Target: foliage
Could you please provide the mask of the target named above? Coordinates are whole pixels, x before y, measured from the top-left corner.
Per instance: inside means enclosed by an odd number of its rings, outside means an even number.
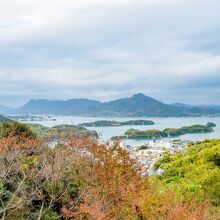
[[[12,121],[6,117],[5,117],[1,115],[0,116],[0,123],[1,123],[7,122]]]
[[[137,147],[136,148],[135,150],[137,151],[149,149],[151,147],[147,144],[143,144]]]
[[[194,196],[188,196],[187,200],[182,198],[176,190],[170,190],[160,179],[153,177],[143,176],[144,169],[140,165],[136,159],[130,156],[129,152],[123,149],[116,143],[113,146],[108,143],[101,144],[93,138],[71,138],[63,139],[63,143],[51,150],[44,141],[36,138],[32,139],[24,136],[19,137],[21,141],[17,141],[17,136],[10,136],[0,137],[0,218],[10,220],[14,219],[21,220],[25,219],[42,220],[68,219],[69,220],[77,219],[118,220],[140,220],[147,219],[154,220],[158,219],[167,220],[177,220],[181,219],[186,220],[192,219],[199,220],[214,219],[214,215],[211,215],[209,203],[207,200],[201,200]],[[219,162],[218,153],[214,154],[210,152],[206,152],[206,160],[210,165],[219,167]],[[218,185],[212,178],[209,182],[209,190],[214,187],[212,194]],[[217,147],[214,143],[210,143],[208,148]],[[172,160],[164,160],[164,165],[171,161]],[[192,190],[196,189],[197,185],[191,187]],[[205,159],[200,158],[201,162]],[[159,166],[163,166],[162,162]]]
[[[14,121],[12,122],[7,122],[0,124],[0,137],[10,137],[8,136],[14,137],[14,136],[18,137],[35,138],[36,138],[36,136],[34,132],[32,132],[32,131],[26,124],[20,123]]]
[[[46,137],[51,138],[62,137],[66,138],[67,137],[71,137],[75,136],[76,137],[89,136],[98,137],[98,135],[96,131],[89,130],[85,128],[80,126],[70,125],[61,125],[55,126],[51,128],[43,126],[39,124],[28,124],[28,125],[33,132],[35,133],[40,137]]]
[[[210,127],[206,125],[195,125],[191,126],[187,126],[180,128],[177,129],[173,128],[167,128],[162,131],[158,130],[149,130],[141,131],[137,129],[130,129],[125,132],[125,136],[126,134],[128,138],[150,138],[148,139],[154,138],[173,137],[182,135],[186,134],[201,133],[208,133],[213,132],[213,129]]]
[[[211,128],[216,127],[216,124],[212,122],[209,122],[208,121],[207,126]]]
[[[82,123],[78,125],[80,126],[91,127],[111,127],[127,125],[153,125],[154,123],[153,121],[147,120],[132,120],[123,122],[115,121],[100,120],[98,121],[86,123]]]
[[[160,160],[154,165],[156,169],[160,168],[164,169],[164,174],[159,177],[165,183],[183,195],[188,196],[189,194],[193,194],[198,197],[202,199],[209,197],[213,205],[219,206],[220,204],[220,144],[220,140],[209,140],[196,144],[189,146],[187,150],[174,155],[167,154]]]
[[[166,134],[159,130],[153,129],[151,130],[141,131],[137,129],[130,129],[125,132],[125,136],[126,134],[128,138],[162,138],[167,136]]]

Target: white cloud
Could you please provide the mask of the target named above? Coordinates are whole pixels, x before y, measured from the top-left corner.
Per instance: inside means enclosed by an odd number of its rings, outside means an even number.
[[[219,24],[220,14],[219,16],[220,3],[216,0],[186,0],[182,1],[176,0],[83,0],[79,1],[67,0],[9,0],[0,2],[0,60],[0,92],[8,99],[2,103],[19,104],[32,97],[39,98],[63,99],[77,97],[83,97],[101,99],[105,100],[130,95],[136,92],[143,92],[167,102],[173,101],[204,102],[204,98],[202,94],[206,94],[206,102],[210,100],[218,102],[217,97],[220,93],[216,86],[220,85],[220,78],[217,74],[220,70],[220,41],[218,37],[220,32]],[[198,94],[203,97],[199,99]]]

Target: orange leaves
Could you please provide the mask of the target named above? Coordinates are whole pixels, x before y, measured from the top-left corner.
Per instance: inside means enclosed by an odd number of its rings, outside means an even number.
[[[169,209],[165,212],[165,216],[164,217],[168,220],[177,220],[181,219],[188,220],[207,220],[208,218],[208,210],[209,206],[208,203],[198,203],[197,201],[193,200],[192,201],[185,203],[178,202],[171,207],[168,203]]]
[[[1,137],[0,140],[0,153],[6,153],[15,150],[28,150],[33,149],[39,144],[39,140],[30,139],[25,137],[21,137],[20,136],[19,141],[17,137],[13,137],[9,136],[11,137]]]
[[[126,216],[133,215],[136,211],[136,203],[141,186],[142,180],[140,173],[141,169],[135,160],[131,158],[128,152],[120,147],[116,144],[112,146],[109,144],[100,144],[93,140],[89,139],[81,139],[79,140],[72,140],[66,143],[66,147],[74,152],[78,152],[78,157],[84,158],[84,166],[80,168],[87,178],[87,187],[86,192],[83,196],[83,203],[81,206],[81,210],[91,216],[92,219],[117,219],[124,212]]]
[[[15,137],[0,138],[0,163],[1,167],[0,174],[2,184],[6,187],[11,186],[6,190],[21,201],[22,214],[27,219],[34,214],[41,215],[50,211],[50,215],[60,216],[64,219],[72,220],[77,219],[93,220],[144,219],[154,220],[158,219],[165,220],[199,220],[208,219],[207,215],[208,211],[208,203],[201,204],[194,200],[187,202],[183,202],[160,184],[150,181],[150,178],[141,176],[141,168],[136,160],[131,157],[129,153],[117,144],[111,145],[109,143],[101,144],[92,138],[62,139],[62,144],[51,150],[45,143],[36,140],[25,138],[19,140]],[[16,200],[9,202],[11,197],[3,204],[6,208],[8,203],[16,207]],[[11,209],[7,208],[5,211],[6,215]]]

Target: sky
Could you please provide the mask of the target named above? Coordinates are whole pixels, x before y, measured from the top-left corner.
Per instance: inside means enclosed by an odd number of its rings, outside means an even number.
[[[220,104],[220,0],[214,0],[66,0],[1,0],[0,5],[0,105],[19,106],[31,99],[37,99],[64,100],[74,98],[86,98],[106,101],[129,96],[140,92],[160,100],[166,103],[181,102],[189,104]]]

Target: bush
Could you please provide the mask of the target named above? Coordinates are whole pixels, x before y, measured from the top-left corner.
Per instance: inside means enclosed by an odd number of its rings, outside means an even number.
[[[160,160],[155,164],[155,168],[161,168],[164,170],[164,174],[159,177],[165,182],[170,184],[168,185],[177,190],[181,190],[182,194],[188,195],[188,192],[194,192],[194,195],[199,197],[203,196],[204,201],[208,197],[211,199],[212,203],[219,207],[220,203],[220,190],[219,192],[220,184],[220,140],[212,140],[208,141],[202,142],[192,145],[185,151],[179,153],[175,155],[166,155]]]
[[[36,134],[32,132],[32,130],[25,124],[17,122],[7,122],[0,124],[0,137],[22,137],[29,138],[33,139],[36,138]]]

